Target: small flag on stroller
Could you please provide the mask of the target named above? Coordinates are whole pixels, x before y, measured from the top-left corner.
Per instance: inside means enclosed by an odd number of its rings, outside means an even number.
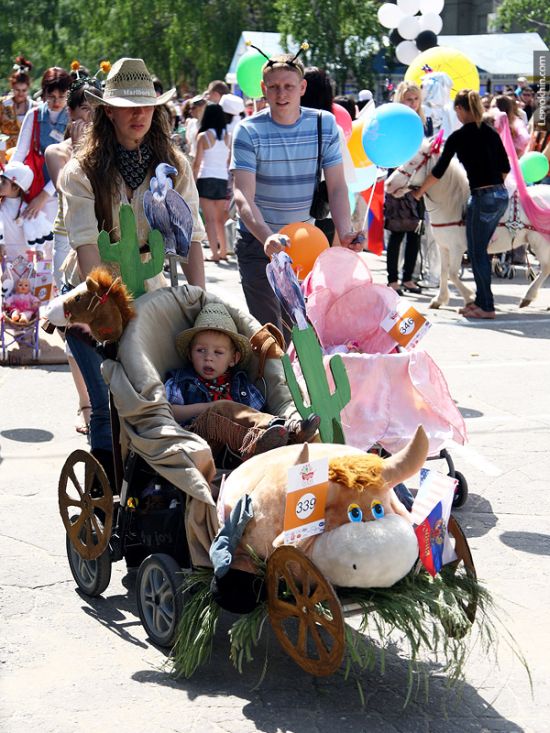
[[[450,516],[457,480],[439,472],[423,468],[420,472],[420,486],[411,511],[411,519],[416,526],[415,530],[419,544],[420,559],[430,574],[434,575],[440,570],[442,565],[452,561],[456,556],[447,532],[447,525]]]

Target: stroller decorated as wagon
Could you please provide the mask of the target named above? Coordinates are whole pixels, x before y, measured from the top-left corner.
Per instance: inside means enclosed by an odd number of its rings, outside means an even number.
[[[102,371],[111,391],[115,476],[110,480],[100,464],[88,452],[76,451],[67,458],[59,480],[59,507],[67,535],[67,553],[72,575],[83,593],[97,597],[108,588],[112,563],[124,559],[129,567],[138,567],[136,590],[138,613],[150,639],[159,646],[174,647],[173,662],[176,675],[189,676],[209,657],[221,605],[229,609],[241,593],[253,601],[232,627],[232,656],[237,665],[249,656],[267,617],[284,650],[309,674],[333,674],[344,662],[371,665],[372,650],[365,638],[352,632],[344,620],[352,610],[359,615],[362,632],[373,633],[367,623],[374,618],[377,630],[398,629],[408,638],[411,657],[416,660],[422,646],[432,652],[441,647],[453,676],[464,660],[463,644],[478,610],[482,630],[490,629],[489,596],[479,584],[466,538],[453,516],[448,522],[451,558],[434,577],[418,566],[419,547],[416,532],[391,487],[419,469],[428,452],[428,442],[422,429],[399,452],[385,460],[343,443],[286,446],[252,458],[231,472],[216,469],[208,443],[175,423],[162,382],[166,373],[180,363],[174,345],[176,334],[192,326],[203,305],[218,299],[195,287],[183,286],[150,292],[136,301],[137,317],[130,322]],[[324,464],[325,512],[317,521],[327,525],[319,537],[330,547],[323,549],[314,536],[287,536],[284,521],[288,471],[297,465],[307,493],[315,476],[317,460]],[[252,358],[248,374],[266,393],[270,412],[291,417],[296,412],[280,360],[268,358],[258,379],[258,358]],[[382,553],[384,572],[369,565],[369,552],[360,548],[364,531],[389,530],[390,544]],[[367,568],[367,579],[359,589],[348,578],[340,588],[341,572],[334,568],[334,555],[345,557],[344,543],[359,534],[343,576]],[[260,327],[250,316],[226,304],[241,334],[251,337]],[[329,520],[336,496],[343,497],[345,519]],[[423,534],[429,546],[443,545],[443,522],[439,523],[435,535]],[[236,518],[253,513],[241,534],[231,534]],[[315,502],[305,497],[295,515],[315,510]],[[215,566],[212,549],[220,550],[227,573]],[[350,474],[356,475],[359,487],[350,485]],[[391,559],[396,547],[399,561]],[[361,478],[365,469],[371,478]]]

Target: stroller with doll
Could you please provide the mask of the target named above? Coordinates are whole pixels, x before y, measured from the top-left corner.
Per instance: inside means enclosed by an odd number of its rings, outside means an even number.
[[[50,298],[53,280],[51,260],[38,259],[34,253],[28,252],[31,258],[21,255],[2,263],[2,301],[0,317],[0,337],[2,356],[2,361],[7,361],[9,348],[15,345],[28,348],[31,352],[32,360],[38,360],[40,353],[39,328],[39,306]]]
[[[218,299],[194,287],[161,289],[141,297],[136,304],[137,317],[127,325],[117,349],[103,364],[103,374],[111,391],[115,475],[110,481],[101,465],[88,452],[76,451],[67,458],[59,480],[59,507],[67,535],[67,556],[76,584],[85,595],[98,596],[109,586],[112,562],[125,560],[129,567],[138,567],[136,590],[138,613],[149,638],[161,646],[193,650],[197,618],[205,618],[204,607],[215,605],[210,591],[212,543],[230,523],[244,496],[251,496],[256,516],[240,538],[236,572],[261,577],[262,592],[256,596],[256,607],[248,609],[244,621],[265,612],[282,647],[308,674],[329,675],[338,669],[350,645],[344,617],[353,611],[371,617],[375,588],[367,596],[353,593],[353,606],[346,602],[350,594],[349,579],[344,592],[323,551],[314,563],[308,548],[299,542],[278,544],[273,536],[282,521],[281,497],[286,491],[286,468],[294,465],[309,466],[312,460],[338,458],[349,454],[362,461],[366,452],[353,446],[313,444],[305,455],[299,446],[287,446],[248,460],[231,473],[217,498],[217,478],[228,471],[216,471],[208,444],[175,423],[163,387],[163,376],[180,362],[174,346],[175,335],[192,324],[205,303]],[[442,607],[446,617],[436,619],[445,630],[447,655],[452,659],[460,640],[468,631],[485,596],[478,584],[469,545],[454,517],[448,520],[448,535],[452,543],[451,557],[436,580],[417,570],[418,544],[407,519],[407,560],[396,576],[391,564],[392,585],[408,605],[423,610],[419,617],[433,619]],[[365,489],[345,510],[344,533],[372,528],[374,518],[378,527],[399,523],[403,512],[390,487],[419,468],[428,451],[428,440],[421,431],[386,461],[370,456],[387,473],[384,496],[378,499]],[[290,416],[296,412],[279,359],[266,359],[262,377],[257,381],[259,359],[252,359],[249,376],[265,389],[272,414]],[[251,317],[226,304],[241,334],[252,336],[259,326]],[[427,604],[415,596],[414,585],[420,580],[434,595]],[[174,663],[178,674],[192,673],[197,665]],[[197,574],[205,573],[209,582],[197,593]],[[432,603],[445,587],[446,603]],[[259,521],[271,506],[273,522]],[[266,529],[269,535],[269,552],[262,545]],[[420,638],[432,638],[419,626]],[[453,605],[451,616],[447,612],[450,597]],[[331,476],[329,486],[342,481]],[[442,537],[440,522],[435,543]],[[309,481],[307,470],[301,477]]]

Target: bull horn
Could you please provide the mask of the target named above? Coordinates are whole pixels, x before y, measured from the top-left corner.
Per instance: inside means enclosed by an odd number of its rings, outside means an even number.
[[[408,478],[418,472],[421,468],[426,460],[429,446],[427,435],[422,426],[419,426],[414,436],[407,446],[400,451],[386,459],[385,459],[382,473],[385,481],[392,487]]]
[[[309,462],[309,450],[308,443],[304,443],[302,447],[301,451],[296,460],[295,465],[297,465]]]

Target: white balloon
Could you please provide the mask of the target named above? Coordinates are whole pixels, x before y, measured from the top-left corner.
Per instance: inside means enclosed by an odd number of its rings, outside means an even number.
[[[397,5],[404,15],[409,15],[413,16],[419,11],[420,5],[420,0],[397,0]]]
[[[399,61],[405,65],[409,65],[416,57],[420,52],[413,41],[406,40],[402,42],[397,45],[396,50],[396,56]]]
[[[420,12],[425,15],[433,13],[434,14],[440,14],[443,9],[444,5],[444,0],[420,0]]]
[[[443,24],[442,18],[438,15],[434,13],[429,13],[419,17],[419,26],[422,31],[427,30],[434,32],[437,36],[442,30]]]
[[[421,29],[419,21],[419,18],[412,16],[406,16],[400,20],[398,24],[397,29],[402,38],[409,40],[415,39]]]
[[[403,12],[393,3],[383,3],[378,10],[378,19],[381,25],[391,29],[396,27],[403,16]]]

